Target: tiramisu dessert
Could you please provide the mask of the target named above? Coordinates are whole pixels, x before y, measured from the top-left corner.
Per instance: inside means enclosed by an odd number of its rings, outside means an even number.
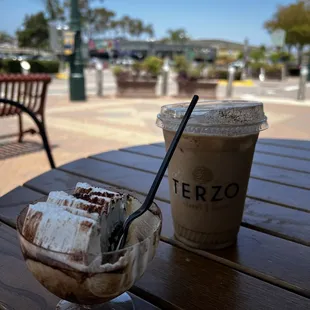
[[[114,249],[114,245],[109,242],[110,237],[117,228],[124,223],[126,216],[127,195],[117,193],[100,188],[93,187],[86,183],[78,183],[72,195],[62,191],[52,192],[49,194],[46,202],[39,202],[29,206],[22,233],[29,241],[44,248],[54,251],[68,253],[82,254],[85,264],[88,264],[101,253],[107,252]]]
[[[77,183],[73,192],[55,191],[50,193],[45,201],[29,205],[21,214],[18,219],[17,224],[22,251],[28,267],[37,279],[49,290],[56,295],[66,300],[77,303],[90,304],[102,303],[119,295],[131,287],[136,279],[142,275],[149,261],[153,258],[158,243],[161,226],[161,214],[159,209],[154,203],[148,211],[133,222],[130,228],[125,248],[115,252],[116,246],[113,236],[119,229],[129,215],[141,206],[141,202],[129,194],[123,194],[101,188],[94,187],[86,183]]]

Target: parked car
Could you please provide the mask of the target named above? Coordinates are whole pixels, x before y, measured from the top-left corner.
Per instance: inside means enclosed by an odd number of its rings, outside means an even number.
[[[101,61],[98,59],[100,58],[94,57],[92,57],[89,61],[88,65],[90,69],[91,68],[96,68],[96,64]]]
[[[237,69],[243,69],[245,65],[244,61],[240,60],[238,60],[229,64],[229,67],[233,67]]]
[[[124,58],[120,58],[116,60],[116,65],[131,66],[134,62],[134,60],[128,57]]]
[[[52,55],[46,56],[41,55],[37,55],[35,59],[37,60],[48,61],[57,61],[57,58],[56,57]]]

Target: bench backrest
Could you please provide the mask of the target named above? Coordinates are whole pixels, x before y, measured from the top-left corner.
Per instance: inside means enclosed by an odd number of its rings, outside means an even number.
[[[0,98],[10,99],[18,102],[22,104],[36,114],[43,114],[46,95],[47,91],[47,87],[51,80],[50,76],[46,74],[31,74],[27,75],[17,74],[0,74]],[[0,116],[6,116],[19,114],[21,112],[17,108],[0,103]]]

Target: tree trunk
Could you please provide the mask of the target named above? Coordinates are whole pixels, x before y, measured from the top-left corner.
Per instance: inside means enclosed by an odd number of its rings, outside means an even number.
[[[302,63],[302,57],[304,45],[299,45],[297,49],[298,49],[298,65],[301,65]]]
[[[291,53],[292,45],[291,44],[287,44],[287,51],[290,55]]]

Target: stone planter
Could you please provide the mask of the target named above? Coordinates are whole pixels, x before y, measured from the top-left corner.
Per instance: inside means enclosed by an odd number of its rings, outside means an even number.
[[[283,74],[282,70],[278,69],[280,70],[269,71],[265,71],[265,79],[268,80],[283,80],[284,75]],[[252,77],[255,78],[259,78],[260,70],[258,69],[254,69],[256,70],[252,70]]]
[[[121,97],[138,98],[152,98],[156,97],[156,86],[157,80],[144,81],[124,80],[117,80],[117,96]]]
[[[196,94],[201,98],[208,99],[216,99],[216,94],[218,82],[215,80],[211,80],[207,81],[178,81],[178,94],[177,96],[181,97],[185,97],[189,98]]]
[[[276,70],[278,71],[266,72],[266,79],[277,80],[283,80],[283,77],[282,70]]]

